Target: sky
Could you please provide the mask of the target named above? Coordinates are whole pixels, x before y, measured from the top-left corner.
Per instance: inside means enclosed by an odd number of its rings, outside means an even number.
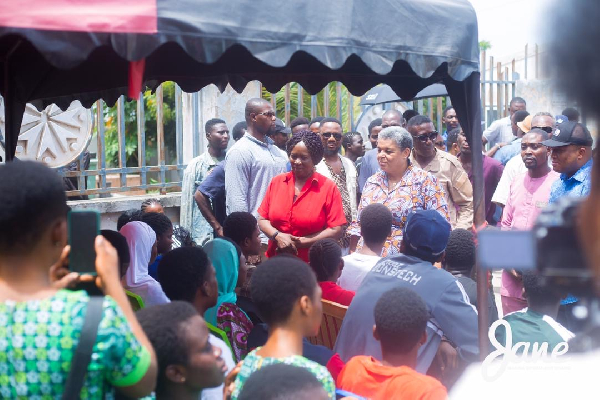
[[[487,54],[501,58],[512,56],[523,51],[525,45],[529,43],[531,48],[536,43],[543,45],[545,41],[543,22],[546,18],[549,11],[555,0],[470,0],[477,14],[479,33],[479,40],[486,40],[491,42],[492,48]]]

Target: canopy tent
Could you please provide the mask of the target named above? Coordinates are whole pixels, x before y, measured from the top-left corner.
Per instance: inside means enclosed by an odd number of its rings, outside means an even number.
[[[360,105],[363,106],[381,104],[395,102],[407,101],[396,94],[389,85],[380,85],[373,88],[363,95],[361,99]],[[435,83],[419,91],[411,100],[416,100],[437,97],[447,96],[448,94],[446,88],[443,84]]]
[[[14,155],[24,107],[27,102],[55,103],[65,110],[75,98],[88,106],[100,98],[111,104],[138,80],[128,78],[140,75],[146,85],[153,87],[166,80],[176,81],[185,91],[192,92],[212,83],[223,89],[227,83],[240,92],[250,80],[259,80],[272,93],[288,82],[298,82],[312,95],[332,81],[341,81],[354,95],[361,95],[379,83],[388,84],[401,98],[409,100],[428,85],[439,82],[444,83],[473,151],[475,221],[484,222],[483,200],[477,23],[475,11],[467,0],[367,0],[280,2],[265,0],[241,0],[226,6],[219,0],[37,0],[24,0],[19,2],[5,1],[0,19],[0,61],[3,72],[0,92],[5,98],[7,160]],[[483,275],[479,280],[480,299],[488,299]],[[487,342],[485,333],[480,340]]]

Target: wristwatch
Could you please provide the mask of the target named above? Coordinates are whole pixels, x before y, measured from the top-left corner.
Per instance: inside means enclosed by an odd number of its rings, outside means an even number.
[[[280,233],[279,232],[277,229],[274,234],[271,236],[271,240],[275,240],[276,236]]]

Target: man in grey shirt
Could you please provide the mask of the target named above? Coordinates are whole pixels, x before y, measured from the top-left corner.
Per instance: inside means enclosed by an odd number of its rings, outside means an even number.
[[[273,141],[266,135],[270,130],[275,128],[275,113],[270,103],[263,99],[255,98],[248,101],[245,108],[245,117],[247,124],[247,132],[227,153],[225,161],[225,178],[226,206],[227,214],[240,211],[249,212],[258,217],[257,211],[264,197],[266,191],[273,177],[279,174],[286,172],[288,159],[286,154],[282,150],[275,146]],[[269,241],[261,232],[261,242],[265,244]]]

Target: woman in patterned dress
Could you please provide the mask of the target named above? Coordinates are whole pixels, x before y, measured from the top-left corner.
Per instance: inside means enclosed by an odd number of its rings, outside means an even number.
[[[351,250],[359,250],[362,246],[362,238],[360,238],[360,214],[363,208],[374,203],[381,203],[388,207],[392,213],[393,217],[392,233],[386,242],[382,251],[382,257],[399,253],[405,223],[410,211],[434,209],[449,220],[448,209],[443,190],[438,184],[436,178],[430,173],[411,165],[409,158],[413,145],[413,139],[409,132],[400,127],[393,126],[384,129],[380,132],[377,144],[378,151],[377,158],[381,170],[376,173],[368,179],[363,189],[362,195],[358,208],[358,218],[352,224],[349,231],[352,236],[351,245]]]
[[[62,289],[79,277],[74,273],[68,274],[67,219],[67,207],[61,179],[56,173],[39,163],[24,161],[16,161],[0,166],[0,291],[0,398],[61,398],[75,351],[80,340],[81,331],[90,298],[85,291],[70,291]],[[115,387],[124,395],[137,398],[148,395],[155,386],[157,370],[156,358],[151,345],[136,319],[119,279],[118,258],[116,251],[101,235],[95,241],[97,282],[106,296],[103,301],[103,315],[99,325],[91,359],[80,395],[81,399],[98,399],[111,398]]]

